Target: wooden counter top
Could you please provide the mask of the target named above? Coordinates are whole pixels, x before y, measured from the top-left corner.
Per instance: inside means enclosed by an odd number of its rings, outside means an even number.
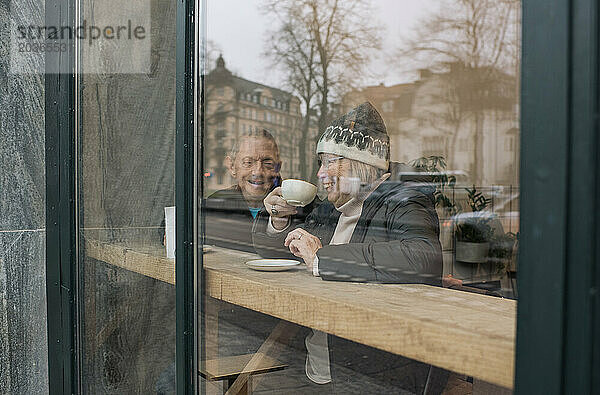
[[[398,284],[362,284],[324,281],[311,275],[303,268],[285,272],[259,272],[248,269],[244,263],[256,255],[216,248],[204,255],[207,295],[228,302],[361,343],[510,388],[513,384],[516,318],[516,301],[424,285]],[[173,284],[174,280],[174,260],[164,257],[164,249],[131,248],[91,241],[86,242],[86,252],[89,257]]]

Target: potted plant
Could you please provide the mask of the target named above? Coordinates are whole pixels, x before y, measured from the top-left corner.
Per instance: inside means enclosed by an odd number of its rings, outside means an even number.
[[[490,246],[490,241],[493,235],[493,230],[491,225],[492,215],[484,209],[491,203],[491,199],[485,197],[473,185],[472,189],[466,188],[467,194],[467,203],[471,209],[471,213],[465,213],[456,215],[456,261],[472,263],[481,263],[486,262]]]
[[[452,218],[460,211],[460,208],[447,194],[450,190],[453,191],[456,183],[456,177],[448,174],[444,172],[446,168],[446,162],[443,156],[431,156],[427,157],[420,157],[408,163],[413,167],[419,171],[426,172],[432,176],[431,180],[436,188],[434,194],[436,210],[440,221],[440,240],[443,250],[452,250],[453,235],[454,231]]]
[[[488,254],[488,261],[495,264],[497,269],[497,273],[501,274],[507,272],[510,268],[513,258],[513,252],[518,237],[519,236],[511,232],[493,236],[490,243],[490,248]]]
[[[456,177],[453,175],[449,175],[445,172],[447,164],[443,156],[431,156],[418,158],[410,162],[411,166],[420,171],[424,171],[432,175],[432,180],[437,190],[434,192],[436,208],[439,208],[442,212],[442,218],[449,218],[456,214],[460,211],[458,206],[446,195],[449,189],[454,189],[456,182]]]

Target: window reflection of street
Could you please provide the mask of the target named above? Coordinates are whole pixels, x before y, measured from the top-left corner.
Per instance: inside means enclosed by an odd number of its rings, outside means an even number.
[[[517,298],[516,276],[520,220],[519,147],[520,1],[446,0],[419,4],[420,17],[399,28],[388,15],[417,14],[411,2],[268,0],[258,5],[250,2],[238,7],[253,18],[253,28],[223,29],[232,14],[226,3],[210,4],[205,82],[204,181],[207,243],[250,253],[259,252],[264,258],[281,257],[298,259],[319,278],[298,270],[272,278],[283,283],[286,276],[300,276],[311,283],[313,295],[330,295],[330,301],[347,291],[337,282],[428,282],[418,277],[433,276],[441,288],[422,292],[421,311],[437,324],[445,321],[426,300],[434,292],[448,292],[449,315],[462,309],[455,290],[475,299],[463,304],[466,309],[482,308],[487,312],[473,315],[498,325],[515,320],[490,305],[496,303],[513,304],[507,300],[485,303],[485,295]],[[329,246],[329,226],[334,234],[346,224],[345,195],[338,193],[358,178],[364,185],[372,183],[350,174],[349,163],[368,160],[336,151],[335,145],[363,149],[365,136],[377,140],[371,133],[363,134],[363,142],[346,144],[363,131],[361,120],[332,126],[332,122],[364,103],[370,103],[381,116],[389,142],[389,157],[380,170],[387,175],[380,185],[405,193],[409,185],[432,201],[430,211],[435,237],[430,241],[419,220],[402,214],[396,224],[394,220],[403,207],[390,208],[387,216],[369,218],[370,236],[362,240],[355,229]],[[281,179],[302,179],[320,187],[314,207],[300,208],[297,216],[284,202],[274,184],[259,207],[213,195],[241,184],[226,160],[230,149],[240,138],[267,129],[279,148]],[[277,310],[281,289],[268,291],[274,305],[268,310],[256,295],[257,289],[245,288],[243,297],[231,299],[233,312],[241,306],[321,330],[318,324],[295,321],[296,311]],[[428,261],[428,247],[416,247],[406,234],[420,234],[420,242],[441,247],[439,274],[421,270]],[[401,240],[404,249],[390,257],[376,252],[395,240]],[[328,374],[318,377],[307,374],[312,381],[297,388],[327,391],[327,384],[320,387],[312,382],[328,382]],[[391,316],[404,314],[402,302],[379,299],[369,314],[386,304],[399,307]],[[262,275],[223,265],[221,269],[262,281]],[[460,384],[472,390],[482,387],[485,374]],[[285,377],[302,376],[305,368],[290,364]],[[329,220],[314,213],[330,204],[334,205]],[[326,253],[343,243],[347,257]],[[318,159],[325,154],[336,158],[323,169]],[[334,270],[321,271],[331,256],[337,260]],[[359,352],[377,360],[370,365],[375,366],[382,360],[366,348]],[[334,356],[331,361],[318,364],[340,371]],[[385,389],[386,379],[364,380]],[[513,382],[488,378],[494,383],[509,388]],[[340,127],[328,140],[323,138],[329,127]],[[412,254],[410,270],[402,266],[403,258]],[[204,256],[209,267],[218,254]],[[282,233],[276,245],[271,242],[277,230]],[[329,330],[329,341],[337,342],[337,334]],[[349,355],[354,372],[362,370]],[[366,336],[358,342],[375,346]],[[448,383],[457,379],[455,366]],[[502,370],[512,378],[512,368]],[[370,190],[377,195],[378,183]],[[395,197],[388,196],[386,208]],[[302,344],[299,353],[308,352]],[[515,344],[504,345],[504,352]],[[242,328],[239,337],[248,331]]]

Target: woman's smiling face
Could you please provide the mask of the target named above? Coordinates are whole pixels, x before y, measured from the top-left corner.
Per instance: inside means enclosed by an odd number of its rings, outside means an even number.
[[[353,192],[356,188],[356,185],[360,185],[360,181],[352,177],[351,170],[350,160],[339,156],[328,154],[319,154],[319,162],[320,166],[317,175],[319,180],[327,192],[327,198],[337,209],[347,202],[353,197]]]

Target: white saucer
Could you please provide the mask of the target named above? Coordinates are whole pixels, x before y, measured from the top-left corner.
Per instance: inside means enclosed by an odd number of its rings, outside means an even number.
[[[295,260],[283,259],[258,259],[246,262],[246,265],[251,269],[259,271],[284,271],[289,270],[296,266],[297,266],[301,263]]]

